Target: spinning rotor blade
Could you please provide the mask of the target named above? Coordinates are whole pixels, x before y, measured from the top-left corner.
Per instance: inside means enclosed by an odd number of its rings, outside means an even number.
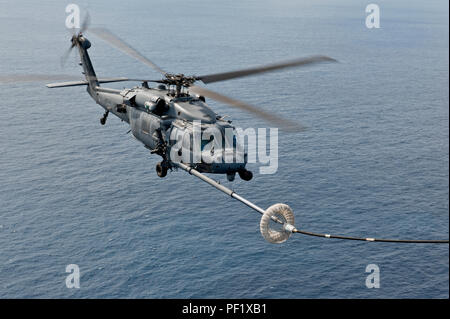
[[[256,107],[246,103],[239,101],[204,88],[198,86],[192,85],[188,89],[192,92],[212,99],[229,105],[236,108],[241,109],[248,112],[253,114],[269,122],[274,123],[284,130],[293,132],[296,131],[303,131],[305,128],[299,124],[296,123],[261,110]]]
[[[81,34],[85,32],[88,28],[90,24],[91,21],[89,12],[87,12],[85,17],[80,28],[79,34]]]
[[[60,61],[61,67],[65,67],[63,66],[65,65],[67,60],[70,55],[71,52],[75,45],[73,43],[66,52],[61,57]]]
[[[201,80],[205,84],[237,78],[244,77],[256,74],[269,72],[281,69],[303,66],[323,62],[338,62],[334,59],[326,56],[309,56],[311,57],[302,58],[258,67],[240,70],[233,71],[229,72],[207,75],[196,77],[197,80]]]
[[[126,82],[127,81],[129,81],[144,82],[161,83],[165,84],[167,82],[164,80],[157,80],[141,79],[131,78],[127,78]]]
[[[60,74],[62,75],[54,74],[56,75],[34,74],[12,74],[8,75],[0,75],[0,84],[18,83],[37,82],[64,81],[66,82],[61,83],[52,83],[45,85],[48,87],[63,87],[68,86],[87,85],[88,82],[84,79],[81,79],[79,75],[68,75]],[[165,80],[159,80],[139,79],[123,77],[111,77],[109,78],[99,78],[97,79],[99,83],[103,83],[122,82],[127,81],[148,82],[165,83]]]
[[[167,73],[147,58],[134,49],[124,41],[119,38],[107,29],[103,28],[92,28],[88,29],[103,40],[126,54],[147,65],[151,67],[161,73],[165,75]]]
[[[15,83],[33,82],[48,81],[52,81],[75,80],[79,80],[81,76],[63,75],[55,75],[35,74],[28,74],[24,75],[6,75],[0,76],[0,84]]]
[[[71,45],[67,51],[65,52],[61,58],[60,63],[61,63],[61,67],[65,67],[64,66],[72,50],[76,45],[74,41],[81,34],[87,30],[90,24],[90,16],[88,11],[83,21],[78,34],[76,34],[75,29],[71,29],[72,34],[71,35]]]

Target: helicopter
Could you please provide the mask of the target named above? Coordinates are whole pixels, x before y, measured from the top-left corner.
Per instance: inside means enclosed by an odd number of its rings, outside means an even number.
[[[199,80],[205,84],[233,79],[283,69],[304,66],[324,62],[335,62],[336,60],[326,56],[313,56],[252,68],[222,73],[218,73],[199,76],[187,76],[183,74],[168,73],[129,45],[106,28],[92,28],[88,30],[109,44],[162,74],[163,78],[155,80],[127,78],[123,77],[102,79],[97,77],[88,53],[91,43],[84,35],[90,21],[87,17],[77,34],[72,34],[70,48],[62,58],[63,62],[75,46],[78,50],[85,80],[46,84],[48,88],[56,88],[78,86],[87,86],[87,92],[97,104],[103,107],[105,111],[99,122],[104,126],[110,113],[129,124],[132,135],[154,154],[161,156],[162,160],[156,164],[156,172],[159,177],[165,177],[168,171],[175,167],[174,163],[180,162],[194,168],[201,173],[226,174],[228,180],[233,181],[237,172],[242,180],[248,181],[252,179],[253,173],[246,169],[247,153],[236,137],[236,129],[232,122],[214,112],[206,103],[206,98],[218,101],[253,114],[288,131],[302,131],[301,125],[240,101],[193,84]],[[137,81],[142,82],[141,86],[119,90],[104,87],[99,84],[124,81]],[[206,143],[202,139],[200,147],[200,156],[195,158],[195,144],[194,137],[196,130],[200,132],[213,131]],[[225,133],[230,131],[234,133],[231,137]],[[148,83],[155,83],[156,87],[150,87]]]

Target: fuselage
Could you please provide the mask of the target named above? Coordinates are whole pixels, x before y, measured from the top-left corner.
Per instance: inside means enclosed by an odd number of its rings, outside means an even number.
[[[143,81],[142,86],[129,89],[119,90],[101,87],[99,83],[115,82],[116,80],[103,81],[97,78],[88,53],[91,44],[81,33],[71,38],[72,47],[77,47],[80,55],[80,61],[86,81],[56,85],[56,87],[79,85],[87,85],[87,91],[92,98],[106,110],[104,115],[100,122],[105,125],[108,114],[112,113],[130,125],[132,135],[153,153],[161,156],[163,160],[155,166],[159,177],[164,177],[174,163],[183,163],[202,172],[226,174],[229,181],[233,180],[236,172],[245,180],[250,180],[253,174],[245,169],[247,155],[238,140],[234,126],[210,109],[205,102],[205,98],[201,96],[193,96],[183,90],[190,85],[183,87],[178,81],[175,90],[161,83],[155,88],[150,88],[147,81]]]
[[[230,121],[225,120],[208,107],[203,98],[185,93],[180,96],[175,96],[174,92],[168,89],[164,85],[160,85],[156,88],[137,87],[129,89],[119,90],[97,87],[94,98],[103,108],[129,124],[134,137],[141,142],[149,149],[156,152],[161,143],[166,143],[165,153],[169,161],[188,164],[202,172],[226,174],[230,175],[245,169],[247,158],[244,150],[237,137],[235,128]]]

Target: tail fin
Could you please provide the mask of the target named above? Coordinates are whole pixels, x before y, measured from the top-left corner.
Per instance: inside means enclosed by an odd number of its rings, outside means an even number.
[[[71,41],[75,41],[75,43],[78,48],[80,56],[81,62],[80,62],[83,69],[83,74],[85,75],[87,83],[87,90],[92,97],[96,100],[96,90],[99,86],[99,82],[91,62],[89,55],[87,51],[91,46],[91,44],[89,40],[85,38],[81,33],[75,38]]]

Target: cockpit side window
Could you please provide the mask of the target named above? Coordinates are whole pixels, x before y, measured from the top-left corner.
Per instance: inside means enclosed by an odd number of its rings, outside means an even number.
[[[192,135],[188,133],[185,133],[183,137],[183,141],[182,143],[183,149],[190,150],[192,150]]]
[[[212,142],[213,142],[214,138],[214,137],[212,134],[209,139],[202,139],[201,144],[201,150],[203,151],[206,145]]]
[[[237,132],[234,128],[228,127],[226,128],[225,128],[223,136],[223,144],[224,148],[231,148],[235,149],[236,148],[238,143],[236,142],[238,141],[237,136]]]

